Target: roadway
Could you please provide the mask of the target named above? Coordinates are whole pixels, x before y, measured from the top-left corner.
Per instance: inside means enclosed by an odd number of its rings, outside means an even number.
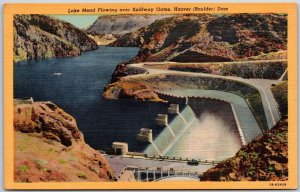
[[[129,64],[128,67],[142,68],[146,70],[146,74],[141,74],[122,77],[126,79],[142,78],[153,75],[166,74],[193,76],[206,77],[224,79],[236,81],[244,83],[257,89],[261,95],[262,101],[263,106],[269,129],[270,129],[281,119],[277,104],[270,88],[272,84],[276,84],[282,81],[280,80],[258,79],[251,78],[245,79],[240,77],[232,76],[224,76],[212,74],[202,73],[187,72],[181,71],[177,71],[165,69],[160,69],[152,68],[156,65],[165,65],[169,63],[173,63],[175,62],[153,62],[149,63],[145,63]],[[237,63],[242,63],[246,61],[244,61],[234,62]],[[177,64],[187,64],[185,63],[175,63]],[[259,61],[250,61],[256,63]],[[269,62],[268,60],[263,62]]]
[[[135,167],[148,168],[149,170],[153,169],[162,168],[163,170],[167,170],[172,168],[175,171],[181,171],[200,172],[204,172],[210,168],[214,166],[215,165],[209,164],[200,164],[197,166],[193,166],[187,165],[187,161],[176,161],[168,160],[148,159],[144,158],[140,157],[141,158],[135,158],[123,156],[107,155],[105,155],[106,158],[114,172],[116,177],[119,177],[122,173],[126,166]]]

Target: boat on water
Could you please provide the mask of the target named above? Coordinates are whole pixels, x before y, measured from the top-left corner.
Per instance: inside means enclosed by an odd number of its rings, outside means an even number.
[[[63,74],[61,73],[52,73],[53,76],[61,76]]]

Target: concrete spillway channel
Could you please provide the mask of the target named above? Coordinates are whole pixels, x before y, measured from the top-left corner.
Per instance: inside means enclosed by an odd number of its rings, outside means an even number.
[[[199,143],[200,150],[206,150],[200,155],[201,159],[205,158],[209,160],[222,160],[231,156],[239,149],[241,145],[245,145],[247,144],[257,136],[262,134],[262,131],[251,111],[245,99],[235,94],[221,91],[211,90],[188,89],[180,90],[181,91],[176,90],[160,93],[171,97],[182,98],[191,98],[189,102],[193,102],[192,98],[205,98],[223,101],[229,103],[232,110],[232,114],[234,117],[237,129],[240,145],[237,145],[235,141],[231,141],[233,137],[232,135],[227,137],[221,135],[219,143],[214,143],[216,138],[212,139],[209,137],[214,137],[214,134],[221,134],[215,132],[219,130],[210,127],[204,126],[200,123],[195,114],[189,105],[186,105],[182,111],[168,124],[165,125],[166,127],[151,143],[146,149],[144,153],[151,155],[160,155],[173,156],[175,151],[181,148],[188,151],[180,153],[181,155],[186,154],[186,156],[182,156],[191,158],[200,156],[194,156],[197,151],[190,152],[193,156],[189,156],[189,151],[182,143],[184,139],[193,139],[189,136],[185,136],[186,132],[193,132],[194,127],[199,127],[203,130],[200,134],[207,134],[207,136],[202,135],[200,141],[193,141]],[[219,148],[224,146],[224,152],[220,152],[216,156],[214,150],[221,150],[214,148]],[[171,133],[169,129],[173,129]],[[222,133],[226,134],[228,133],[224,132]]]
[[[237,123],[241,138],[242,144],[247,144],[257,136],[263,133],[257,122],[245,99],[235,94],[230,93],[221,91],[213,90],[204,90],[190,89],[186,89],[179,92],[175,90],[173,91],[165,92],[165,94],[174,95],[181,97],[189,97],[204,98],[221,100],[230,103]]]

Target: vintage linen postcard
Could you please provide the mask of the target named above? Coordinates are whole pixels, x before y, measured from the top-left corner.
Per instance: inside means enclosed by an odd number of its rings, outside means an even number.
[[[297,188],[297,12],[295,3],[219,4],[108,4],[5,4],[4,9],[5,54],[4,69],[5,189],[293,189]]]

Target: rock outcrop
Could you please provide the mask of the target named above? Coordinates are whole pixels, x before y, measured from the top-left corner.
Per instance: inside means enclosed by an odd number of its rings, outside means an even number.
[[[97,48],[96,42],[89,37],[82,31],[71,24],[54,18],[49,16],[34,14],[36,15],[14,15],[14,21],[13,19],[14,27],[14,62],[15,62],[27,59],[33,59],[55,57],[66,57],[75,56],[79,55],[82,51],[92,50]]]
[[[131,62],[158,61],[195,62],[217,62],[239,60],[264,54],[272,52],[282,51],[287,49],[287,15],[280,14],[228,14],[220,16],[205,14],[199,15],[181,15],[157,20],[153,23],[135,32],[129,33],[122,36],[116,41],[109,45],[114,46],[139,46],[140,50],[137,56]]]
[[[102,98],[109,99],[132,99],[142,101],[164,102],[164,100],[160,99],[158,95],[154,92],[152,88],[146,84],[142,82],[133,82],[119,81],[114,83],[113,83],[106,86],[103,93]]]
[[[107,16],[99,16],[97,20],[86,30],[88,34],[101,35],[105,35],[109,34],[118,35],[124,34],[135,31],[154,22],[155,20],[164,18],[167,17],[171,17],[167,15],[109,15]]]
[[[88,34],[90,38],[91,38],[98,44],[96,45],[102,46],[107,45],[113,42],[117,39],[118,36],[117,35],[109,34],[102,34],[100,35],[91,33],[89,34]]]
[[[154,22],[155,20],[170,17],[169,15],[109,15],[107,16],[99,16],[97,20],[86,30],[90,37],[96,41],[98,45],[107,45],[112,43],[118,39],[121,36],[127,33],[134,32],[141,28],[146,26]]]
[[[280,121],[268,132],[264,135],[258,137],[238,151],[235,156],[218,164],[218,165],[206,171],[201,178],[201,181],[284,181],[288,180],[288,121],[287,117],[285,117]]]
[[[103,156],[98,152],[85,143],[83,136],[76,124],[75,119],[51,102],[36,102],[32,103],[27,101],[19,100],[15,100],[14,109],[15,148],[14,175],[15,182],[36,182],[59,181],[113,181],[113,175],[107,162]]]

